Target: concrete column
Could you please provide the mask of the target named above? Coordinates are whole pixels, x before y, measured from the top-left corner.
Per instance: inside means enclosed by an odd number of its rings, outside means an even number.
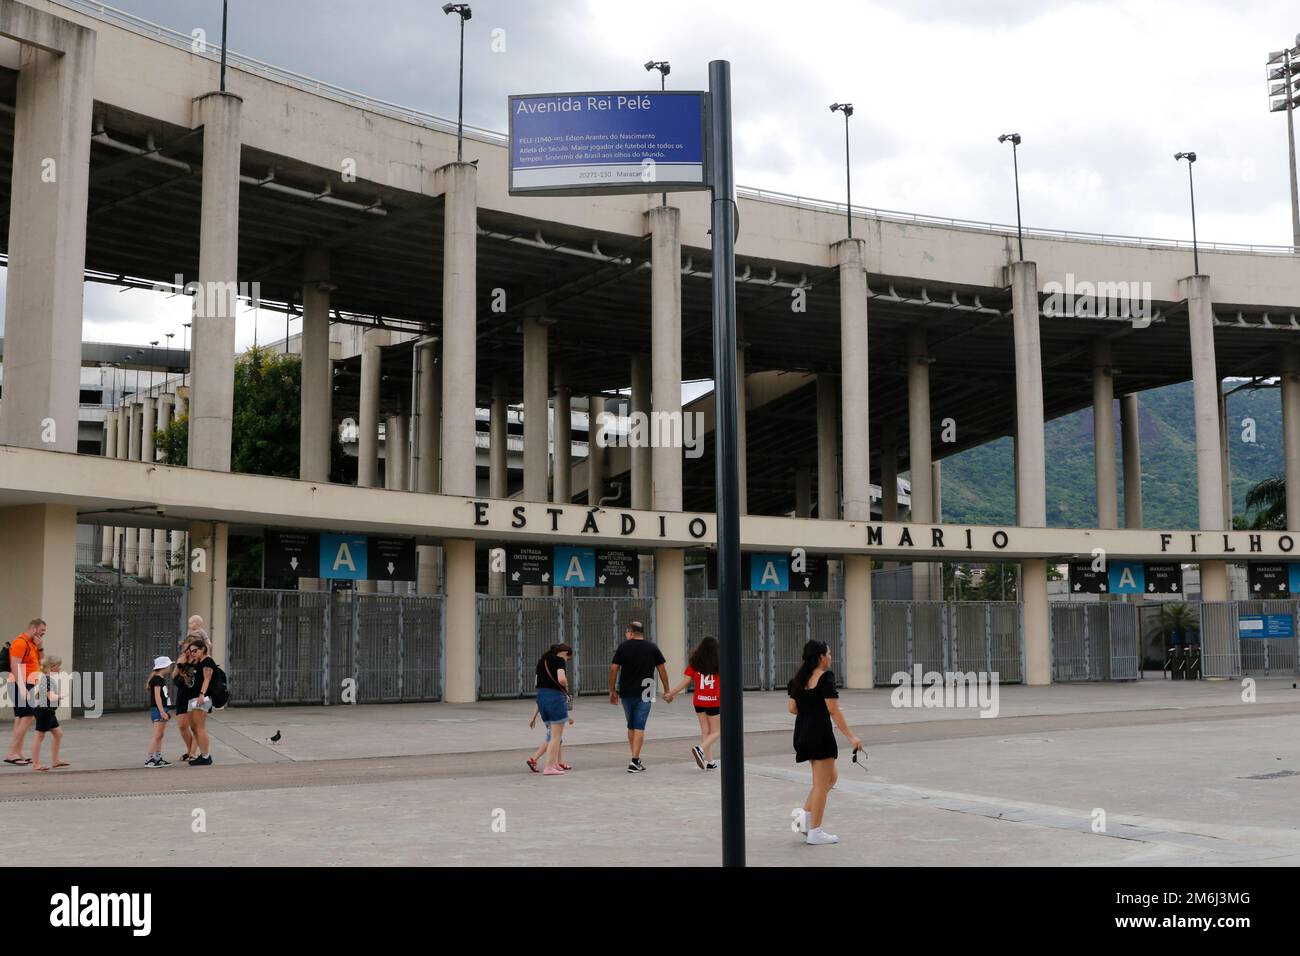
[[[1016,262],[1010,268],[1012,293],[1016,383],[1016,468],[1018,524],[1025,527],[1046,527],[1045,483],[1045,449],[1038,288],[1035,262]],[[1046,561],[1040,559],[1021,561],[1021,588],[1026,684],[1045,685],[1051,683],[1051,660],[1048,617]]]
[[[646,443],[637,443],[630,451],[631,473],[631,508],[639,510],[650,510],[652,506],[652,450]],[[651,410],[651,367],[649,355],[636,355],[631,361],[631,412],[648,416]]]
[[[95,32],[29,7],[6,5],[6,20],[18,18],[15,10],[29,10],[34,28],[54,25],[47,39],[59,43],[61,55],[28,44],[20,47],[14,118],[5,309],[4,401],[0,417],[0,444],[77,452],[87,205],[95,59]]]
[[[186,542],[186,532],[178,531],[171,531],[169,541],[169,551],[172,558],[168,570],[168,583],[170,584],[179,577],[183,576],[187,553]]]
[[[738,343],[736,353],[737,387],[738,469],[739,483],[739,514],[748,514],[747,477],[747,448],[746,415],[748,397],[745,366],[745,346]],[[738,327],[737,332],[739,337],[740,331]]]
[[[130,413],[128,408],[124,403],[110,413],[116,420],[116,458],[123,460],[129,460]],[[126,529],[122,526],[117,526],[113,529],[114,535],[112,568],[125,567],[125,539]]]
[[[934,522],[932,470],[929,358],[926,331],[922,325],[909,328],[907,341],[909,462],[909,473],[911,485],[911,521],[926,524]],[[913,562],[912,567],[913,601],[936,600],[936,577],[939,573],[939,566],[931,563]]]
[[[891,420],[882,427],[881,468],[881,514],[884,521],[898,521],[898,470],[896,428]]]
[[[838,384],[833,375],[819,374],[816,379],[817,439],[817,502],[818,518],[835,520],[840,517],[838,483],[839,434],[837,398]]]
[[[313,246],[304,252],[303,297],[303,325],[301,351],[300,479],[317,482],[329,481],[331,451],[333,439],[332,396],[332,365],[330,355],[330,321],[329,316],[331,291],[328,249]]]
[[[1196,275],[1179,280],[1179,294],[1187,301],[1193,380],[1197,467],[1198,508],[1200,529],[1204,531],[1225,530],[1226,522],[1223,495],[1223,471],[1219,408],[1221,391],[1215,357],[1210,276]],[[1223,601],[1229,599],[1227,564],[1222,561],[1202,561],[1201,566],[1201,596],[1204,601]]]
[[[682,673],[686,663],[687,648],[684,561],[684,551],[680,549],[660,549],[655,552],[654,570],[655,584],[655,609],[656,633],[654,638],[666,660],[666,666],[670,676]]]
[[[802,459],[796,467],[795,476],[795,516],[801,518],[810,518],[812,509],[812,496],[811,489],[812,475],[810,463]]]
[[[476,168],[463,162],[443,167],[445,190],[443,284],[442,439],[442,485],[444,494],[471,497],[477,495],[475,406],[476,394],[476,250],[477,226]]]
[[[391,490],[406,490],[407,486],[409,428],[409,419],[405,414],[388,416],[385,425],[385,488]]]
[[[548,502],[549,425],[548,325],[544,319],[530,317],[523,320],[524,340],[523,373],[524,407],[524,500],[536,502]]]
[[[571,391],[565,381],[562,369],[557,368],[555,378],[554,406],[553,473],[552,497],[556,503],[569,503],[572,497],[571,480],[572,476]]]
[[[1288,530],[1300,530],[1300,347],[1289,345],[1282,348],[1282,374],[1280,379],[1283,425],[1284,469],[1286,489],[1286,526]]]
[[[153,462],[156,458],[154,447],[154,433],[156,426],[156,401],[150,397],[144,397],[140,403],[140,460],[144,462]],[[154,572],[153,549],[153,532],[149,529],[138,529],[137,541],[136,572],[143,579],[152,580]]]
[[[420,457],[416,471],[416,490],[423,493],[436,493],[440,492],[442,367],[438,359],[436,342],[430,342],[420,346],[420,379],[418,391],[419,413],[418,442]],[[419,545],[417,549],[417,593],[431,594],[438,593],[441,575],[441,546]]]
[[[167,532],[162,529],[155,529],[152,533],[152,582],[156,585],[166,585],[168,581],[167,556]],[[173,396],[163,393],[155,400],[156,408],[156,419],[155,426],[159,432],[166,429],[171,425],[173,408]],[[151,460],[161,461],[165,458],[161,449],[153,448]],[[150,445],[154,443],[150,435]]]
[[[195,125],[204,127],[199,262],[199,290],[193,302],[190,413],[188,463],[190,467],[229,472],[231,458],[237,294],[242,100],[234,94],[211,92],[194,101]]]
[[[588,504],[593,507],[597,506],[604,492],[606,464],[606,448],[601,445],[601,434],[600,417],[604,412],[604,397],[597,395],[593,395],[588,397],[589,419],[588,444]]]
[[[932,510],[933,521],[941,524],[943,520],[942,509],[942,461],[934,461],[931,466]]]
[[[1125,528],[1139,528],[1143,527],[1142,507],[1140,417],[1137,392],[1122,396],[1121,405],[1122,454],[1123,459]]]
[[[449,539],[443,542],[446,578],[446,595],[445,599],[446,629],[445,689],[443,700],[450,703],[470,703],[477,698],[477,659],[475,576],[475,545],[471,540]]]
[[[74,622],[76,563],[76,507],[67,505],[26,505],[0,509],[0,632],[6,635],[5,640],[24,631],[32,617],[44,618],[48,626],[44,644],[44,655],[62,657],[64,669],[70,672],[74,666]],[[60,707],[59,716],[68,716]],[[5,717],[13,713],[6,708]]]
[[[493,380],[489,425],[489,497],[503,499],[508,496],[508,406],[504,383],[499,377]]]
[[[382,373],[382,347],[389,343],[389,331],[381,329],[367,329],[363,337],[361,364],[358,427],[358,487],[371,488],[378,486],[378,436]]]
[[[213,659],[227,667],[226,647],[227,629],[227,562],[228,526],[220,523],[196,522],[190,525],[189,537],[190,589],[188,593],[187,616],[201,615],[206,623],[209,636],[213,644]],[[202,551],[202,570],[195,570],[196,551]]]
[[[107,458],[117,459],[117,415],[111,411],[106,415],[105,424],[104,453]],[[112,526],[105,526],[101,529],[102,539],[100,565],[111,566],[113,562],[113,553],[116,529]]]
[[[1225,383],[1221,382],[1219,388],[1219,417],[1223,506],[1224,524],[1225,529],[1231,527],[1234,514],[1231,487],[1230,447],[1232,430],[1228,417],[1227,397],[1224,387]]]
[[[1094,433],[1095,480],[1098,528],[1106,529],[1118,528],[1118,493],[1115,463],[1115,441],[1113,376],[1110,341],[1098,340],[1092,344],[1092,382]]]
[[[142,461],[142,407],[138,400],[133,400],[127,408],[128,428],[128,459],[132,461]],[[126,527],[125,536],[123,574],[134,575],[141,573],[140,558],[140,530],[136,527]]]
[[[873,663],[872,580],[871,559],[869,555],[851,554],[843,557],[845,605],[846,660],[843,666],[848,688],[867,689],[873,686]]]
[[[652,410],[655,415],[668,415],[672,421],[681,421],[681,277],[680,210],[672,206],[653,206],[648,213],[651,237]],[[680,511],[682,507],[682,448],[657,447],[652,448],[652,509],[662,511]]]

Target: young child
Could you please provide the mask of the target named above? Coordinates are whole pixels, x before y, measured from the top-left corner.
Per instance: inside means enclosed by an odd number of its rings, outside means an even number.
[[[166,671],[174,665],[170,657],[162,656],[155,659],[147,684],[150,700],[150,713],[153,731],[149,752],[145,763],[145,767],[154,768],[170,766],[171,762],[162,757],[162,742],[168,722],[171,720],[171,704],[168,692]]]
[[[535,773],[540,773],[539,761],[546,755],[551,739],[551,730],[548,726],[545,739],[534,754],[526,761],[530,770]],[[535,706],[534,713],[529,723],[530,729],[534,729],[540,712]],[[565,771],[572,770],[571,766],[562,762],[558,765]],[[573,725],[572,706],[570,706],[568,725]]]
[[[69,766],[69,764],[59,760],[62,731],[55,714],[61,697],[56,689],[58,685],[51,676],[61,672],[62,660],[54,655],[41,660],[41,675],[36,686],[35,731],[32,759],[32,770],[43,771]],[[46,733],[52,735],[52,766],[41,765],[39,754]]]

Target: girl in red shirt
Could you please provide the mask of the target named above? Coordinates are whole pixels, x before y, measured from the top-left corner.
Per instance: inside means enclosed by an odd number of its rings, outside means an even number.
[[[718,763],[711,754],[711,747],[720,737],[720,712],[719,645],[714,637],[705,637],[690,656],[689,666],[684,671],[685,679],[665,695],[664,700],[669,703],[689,684],[694,683],[694,704],[701,730],[701,744],[692,747],[692,755],[701,770],[713,770],[718,768]]]

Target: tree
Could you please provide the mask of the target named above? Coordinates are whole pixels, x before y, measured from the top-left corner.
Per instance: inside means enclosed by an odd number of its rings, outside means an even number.
[[[301,358],[253,347],[235,363],[232,429],[231,472],[297,478],[300,464]],[[231,536],[228,557],[228,584],[233,587],[260,587],[263,549],[261,538]],[[189,418],[181,416],[155,435],[155,447],[161,449],[169,463],[185,467],[188,461]],[[349,483],[355,478],[355,465],[346,455],[336,432],[332,440],[330,482]],[[269,582],[292,588],[292,580]]]
[[[1245,501],[1248,517],[1234,516],[1233,528],[1240,526],[1242,530],[1286,530],[1286,494],[1285,477],[1280,474],[1263,479],[1249,489]]]

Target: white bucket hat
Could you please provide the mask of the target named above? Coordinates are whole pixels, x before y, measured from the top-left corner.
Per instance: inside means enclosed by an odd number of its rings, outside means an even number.
[[[153,665],[153,670],[159,670],[170,666],[174,663],[171,658],[164,655],[156,658]]]

